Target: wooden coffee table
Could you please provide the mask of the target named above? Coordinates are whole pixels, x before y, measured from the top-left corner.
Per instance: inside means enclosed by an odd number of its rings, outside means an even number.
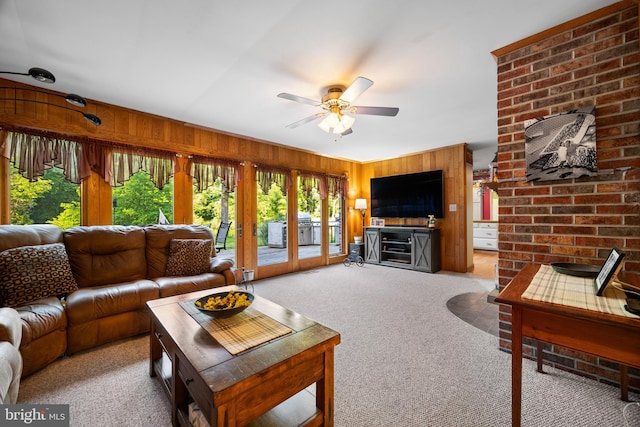
[[[261,312],[291,329],[291,333],[233,356],[207,332],[179,303],[199,298],[214,293],[238,288],[230,286],[149,301],[147,305],[151,313],[150,376],[159,376],[172,405],[172,425],[189,426],[189,404],[195,402],[211,426],[256,426],[279,425],[332,426],[334,417],[334,347],[340,343],[340,335],[331,329],[256,295],[250,309]],[[315,383],[315,398],[307,388]]]

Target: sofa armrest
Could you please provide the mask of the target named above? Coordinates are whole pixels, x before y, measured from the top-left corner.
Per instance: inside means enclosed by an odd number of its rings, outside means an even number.
[[[17,348],[5,341],[0,343],[0,404],[4,405],[9,404],[16,404],[19,392],[20,381],[23,369],[23,364],[22,357]]]
[[[0,341],[6,341],[12,344],[14,347],[19,348],[22,338],[22,323],[20,315],[18,311],[9,307],[2,307],[0,310]]]
[[[225,270],[228,270],[232,268],[234,264],[233,260],[226,258],[212,257],[210,260],[210,272],[217,273],[221,273]]]

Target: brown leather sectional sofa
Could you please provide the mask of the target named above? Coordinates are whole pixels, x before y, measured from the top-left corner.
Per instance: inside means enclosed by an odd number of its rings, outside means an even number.
[[[19,313],[22,323],[22,340],[19,348],[23,359],[23,376],[29,375],[65,354],[70,354],[109,342],[149,331],[150,321],[145,303],[149,300],[236,283],[232,260],[217,258],[212,248],[213,234],[208,227],[193,225],[111,226],[81,226],[65,230],[48,225],[0,225],[0,294],[3,298],[3,305],[12,306]],[[30,249],[47,251],[57,247],[65,259],[53,262],[54,268],[41,265],[42,257],[34,256],[25,262],[34,264],[31,280],[41,274],[46,277],[51,270],[65,264],[67,256],[73,278],[71,291],[61,295],[47,295],[60,291],[56,286],[60,281],[54,281],[52,289],[26,284],[27,291],[16,290],[15,283],[9,284],[11,272],[7,265],[15,262],[15,252]],[[207,257],[186,255],[184,250],[193,244],[199,244],[199,255],[208,251]],[[16,305],[6,303],[25,300],[30,300]],[[6,260],[6,255],[12,253],[13,259]]]

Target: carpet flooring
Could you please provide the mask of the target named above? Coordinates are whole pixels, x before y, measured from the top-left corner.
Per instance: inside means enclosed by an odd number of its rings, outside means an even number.
[[[365,264],[364,267],[336,265],[254,282],[254,293],[274,301],[340,332],[342,341],[335,349],[335,425],[340,426],[510,426],[510,355],[499,350],[497,337],[464,321],[449,310],[446,303],[457,295],[487,292],[494,282],[459,273],[442,272],[431,274]],[[112,344],[59,360],[21,382],[19,403],[69,403],[72,426],[170,426],[170,408],[157,380],[148,376],[148,337],[144,336]],[[640,407],[619,401],[619,389],[547,367],[547,374],[536,374],[534,362],[525,359],[523,373],[523,426],[640,426]]]

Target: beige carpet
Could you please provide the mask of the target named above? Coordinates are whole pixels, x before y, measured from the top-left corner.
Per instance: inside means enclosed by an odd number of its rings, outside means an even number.
[[[149,376],[149,336],[145,336],[106,345],[61,359],[21,381],[18,403],[59,404],[70,404],[70,425],[79,427],[136,426],[170,426],[171,407],[158,381]]]
[[[367,264],[363,267],[338,265],[255,282],[255,293],[279,303],[339,331],[343,339],[335,354],[335,410],[337,426],[510,426],[510,355],[498,350],[497,338],[462,321],[447,309],[446,302],[457,294],[490,290],[493,282],[455,273],[428,274]],[[106,346],[58,361],[22,382],[19,403],[70,403],[71,426],[169,426],[170,407],[156,380],[148,377],[148,337],[142,337]],[[534,362],[524,361],[523,426],[626,426],[623,414],[625,402],[619,401],[619,389],[549,368],[547,374],[536,374]],[[640,425],[640,407],[634,406],[626,409],[630,427]]]

